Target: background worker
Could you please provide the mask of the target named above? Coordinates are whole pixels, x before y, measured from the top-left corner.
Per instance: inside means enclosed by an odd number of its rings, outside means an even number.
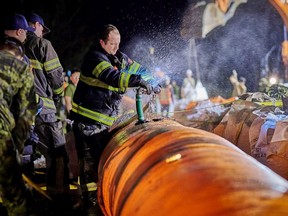
[[[24,147],[24,143],[29,136],[31,126],[34,120],[34,117],[36,113],[36,104],[35,91],[33,81],[33,75],[29,70],[28,64],[23,61],[24,51],[24,47],[21,42],[13,37],[2,37],[0,43],[0,82],[1,86],[0,91],[0,192],[3,202],[3,206],[5,206],[9,215],[35,215],[33,201],[31,196],[28,192],[22,178],[21,168],[19,162],[19,153],[22,153]]]
[[[174,93],[172,84],[170,82],[170,76],[169,78],[166,74],[165,78],[165,82],[161,89],[161,91],[157,96],[158,101],[157,102],[158,104],[157,109],[157,113],[161,113],[162,116],[171,117],[174,115],[174,101],[175,101],[174,97]]]
[[[246,93],[247,91],[246,80],[247,79],[241,76],[239,79],[239,96],[240,96]]]
[[[50,41],[44,38],[43,35],[48,33],[51,30],[45,26],[42,17],[34,13],[32,13],[27,16],[28,24],[35,29],[35,32],[28,32],[26,43],[25,41],[26,55],[28,56],[32,66],[35,79],[36,94],[43,102],[42,111],[36,116],[34,132],[38,135],[39,141],[36,147],[41,154],[45,156],[46,162],[46,184],[48,195],[53,199],[57,209],[62,211],[69,209],[71,206],[70,199],[68,159],[65,147],[66,140],[64,134],[61,120],[57,119],[56,111],[58,105],[61,105],[61,101],[64,93],[63,83],[64,84],[63,68],[60,62],[57,54]]]
[[[171,82],[173,88],[174,96],[175,101],[178,101],[180,98],[180,88],[175,80],[172,80],[172,84]]]
[[[69,117],[70,110],[72,109],[72,100],[74,93],[76,89],[76,87],[79,81],[80,75],[80,69],[76,68],[75,69],[71,71],[71,73],[69,81],[70,81],[68,85],[65,89],[64,93],[65,103],[66,111]]]
[[[69,115],[70,115],[70,111],[72,108],[72,99],[74,95],[77,85],[79,81],[80,75],[80,69],[76,68],[71,71],[71,74],[69,78],[69,83],[65,89],[64,92],[64,96],[65,102],[64,100],[66,115],[66,121],[68,121],[69,122],[65,123],[66,127],[66,132],[68,132],[71,130],[71,126],[72,122],[70,122]]]
[[[183,80],[181,87],[181,98],[187,103],[189,103],[191,101],[195,101],[196,99],[196,92],[195,88],[196,86],[196,82],[193,76],[192,70],[188,69],[186,72],[186,76]]]
[[[147,90],[147,94],[151,94],[153,90],[153,82],[155,81],[145,68],[138,63],[132,60],[125,54],[119,51],[120,38],[120,34],[117,28],[113,25],[109,24],[104,26],[99,35],[96,45],[91,47],[84,59],[81,69],[80,79],[73,98],[72,107],[70,114],[70,118],[74,121],[73,128],[78,156],[80,160],[80,181],[84,205],[85,213],[91,215],[100,215],[101,212],[97,203],[97,198],[98,166],[101,155],[105,147],[105,139],[108,139],[108,129],[111,127],[119,112],[121,100],[128,87],[142,87]],[[154,92],[158,92],[162,89],[155,84]],[[145,74],[147,80],[145,81],[140,74]]]
[[[236,70],[234,70],[233,69],[232,74],[229,78],[230,81],[233,87],[232,94],[231,96],[234,97],[240,96],[245,93],[247,92],[246,81],[247,80],[243,77],[240,77],[239,81],[238,78],[238,74]]]

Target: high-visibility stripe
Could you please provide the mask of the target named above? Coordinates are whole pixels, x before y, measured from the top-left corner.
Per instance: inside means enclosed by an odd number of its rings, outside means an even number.
[[[59,59],[60,58],[56,58],[54,59],[53,59],[44,63],[44,67],[46,71],[50,71],[55,69],[61,67],[61,65]]]
[[[56,109],[54,101],[48,98],[43,97],[39,97],[43,100],[43,106],[47,108],[55,110]]]
[[[36,97],[36,103],[39,103],[40,99],[39,95],[36,94],[35,99]]]
[[[86,108],[82,107],[78,105],[74,102],[72,102],[72,111],[81,115],[99,122],[104,124],[108,126],[112,126],[116,118],[107,116],[101,113],[90,110]]]
[[[270,101],[266,101],[264,102],[255,102],[255,103],[266,106],[273,106],[282,107],[283,105],[282,101],[276,101],[274,102]]]
[[[87,84],[88,85],[102,88],[107,89],[112,91],[116,91],[119,92],[120,90],[119,88],[113,87],[99,80],[94,78],[86,77],[85,76],[81,74],[79,80]]]
[[[97,79],[89,77],[85,77],[85,76],[81,74],[79,80],[87,84],[88,85],[97,87],[107,89],[111,91],[119,92],[123,92],[127,89],[125,88],[117,88],[109,85]]]
[[[31,64],[31,67],[34,69],[43,70],[43,67],[46,71],[50,71],[55,69],[61,67],[61,62],[60,64],[59,58],[54,58],[56,59],[53,59],[49,61],[48,61],[43,64],[37,60],[33,59],[29,59]]]
[[[125,88],[124,89],[128,87],[129,81],[131,74],[127,73],[121,73],[120,79],[120,83],[119,84],[121,89]]]
[[[102,72],[103,71],[110,67],[114,67],[111,65],[112,64],[106,61],[103,61],[99,63],[92,72],[93,75],[96,76],[97,79]]]
[[[30,66],[34,69],[42,70],[43,68],[43,64],[38,61],[34,59],[29,59],[30,61]]]
[[[129,73],[132,74],[137,74],[138,71],[141,70],[141,66],[143,70],[143,68],[140,64],[134,61],[130,66],[128,70]],[[138,74],[141,74],[141,78],[145,80],[146,81],[152,79],[153,79],[153,77],[151,73],[146,71],[146,70],[144,71],[140,71],[142,72]]]
[[[54,93],[60,95],[63,93],[64,95],[64,86],[59,87],[61,88],[55,89],[53,91]]]
[[[132,74],[135,74],[139,69],[141,65],[138,63],[134,61],[129,67],[128,72]]]
[[[84,184],[86,185],[81,187],[82,192],[92,191],[96,191],[97,189],[97,184],[95,182],[91,182],[86,184]]]

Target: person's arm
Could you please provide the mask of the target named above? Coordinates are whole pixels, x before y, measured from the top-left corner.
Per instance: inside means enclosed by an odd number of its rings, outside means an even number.
[[[20,73],[19,81],[22,85],[17,94],[13,97],[14,103],[13,102],[14,110],[14,116],[16,121],[16,125],[12,132],[13,139],[16,146],[19,152],[22,152],[24,145],[25,140],[29,137],[30,131],[31,126],[34,122],[37,109],[35,88],[34,87],[34,79],[33,75],[29,70],[28,66],[25,65],[20,71],[20,66],[18,69],[18,73]]]
[[[72,85],[74,84],[69,84],[66,88],[64,92],[64,96],[65,106],[66,109],[68,114],[69,114],[71,109],[72,109],[72,100],[74,92],[72,88],[73,87]]]
[[[121,54],[123,55],[121,59],[123,58],[125,63],[124,65],[123,63],[123,68],[115,68],[110,61],[104,54],[99,54],[95,59],[96,63],[96,67],[93,71],[93,75],[98,79],[106,84],[110,86],[119,88],[124,90],[129,87],[139,87],[144,80],[143,80],[142,76],[138,72],[138,71],[142,71],[144,67],[128,58],[125,54]]]
[[[46,71],[47,75],[47,79],[49,83],[49,84],[53,90],[53,94],[56,101],[55,100],[56,103],[60,100],[63,95],[64,91],[64,81],[63,68],[61,64],[57,54],[50,41],[46,40],[42,40],[43,46],[42,44],[43,49],[40,49],[43,51],[44,61],[43,63],[44,67],[45,72]]]
[[[64,97],[65,101],[65,106],[68,114],[69,112],[70,114],[70,110],[72,109],[72,98],[70,96],[66,96]]]

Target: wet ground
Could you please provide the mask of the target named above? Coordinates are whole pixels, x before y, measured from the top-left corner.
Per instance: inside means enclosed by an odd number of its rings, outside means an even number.
[[[31,192],[33,199],[34,203],[33,208],[34,206],[34,212],[36,212],[36,215],[43,216],[104,216],[98,203],[94,206],[90,207],[85,207],[82,202],[81,197],[79,186],[75,181],[70,184],[70,192],[69,196],[64,197],[60,197],[56,200],[50,200],[36,190],[32,188],[28,187]],[[6,209],[2,205],[2,200],[0,203],[0,216],[8,216]],[[45,185],[37,183],[37,184],[40,187]]]
[[[91,216],[103,216],[103,214],[99,206],[97,206],[92,209],[86,209],[78,203],[76,203],[72,196],[72,202],[67,205],[66,204],[62,202],[60,203],[52,202],[47,199],[42,197],[37,199],[34,206],[35,208],[36,215],[43,216]],[[0,203],[0,216],[8,216],[6,209],[2,206],[2,203]]]

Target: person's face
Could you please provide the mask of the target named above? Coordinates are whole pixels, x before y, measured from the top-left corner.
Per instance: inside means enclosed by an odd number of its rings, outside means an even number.
[[[218,3],[220,10],[224,13],[226,13],[229,7],[230,3],[231,0],[216,0]]]
[[[35,33],[38,37],[43,37],[43,31],[44,29],[42,25],[38,22],[36,22],[34,26],[35,30],[34,34]]]
[[[111,31],[109,34],[108,38],[106,42],[101,39],[100,38],[100,43],[103,49],[109,54],[115,55],[119,48],[120,40],[120,36],[119,32],[115,31]]]
[[[78,81],[79,83],[80,72],[74,72],[71,76],[70,78],[71,82],[75,85],[77,85]]]
[[[27,37],[27,30],[22,29],[18,29],[16,34],[17,34],[16,38],[23,43],[26,39]]]

